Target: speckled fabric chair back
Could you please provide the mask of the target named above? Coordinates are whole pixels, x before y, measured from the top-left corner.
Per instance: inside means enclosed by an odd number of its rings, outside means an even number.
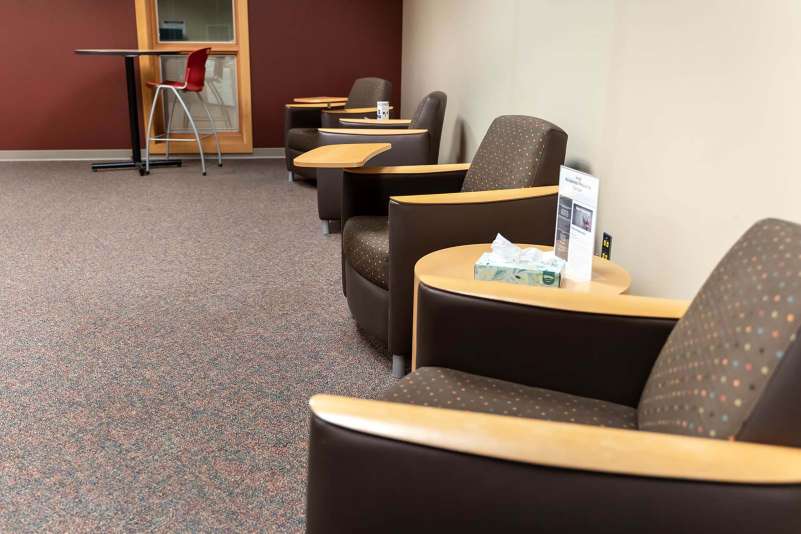
[[[411,129],[428,129],[430,138],[429,153],[429,163],[436,164],[438,159],[442,129],[447,102],[447,98],[446,94],[440,91],[435,91],[425,96],[418,106],[411,120],[409,127]]]
[[[642,395],[638,410],[638,427],[642,430],[801,447],[801,349],[797,340],[801,323],[801,226],[781,220],[767,219],[757,223],[746,232],[716,267],[670,335],[653,369]]]
[[[378,101],[391,101],[392,85],[389,81],[380,78],[370,77],[356,79],[351,90],[346,104],[346,108],[375,107]]]
[[[545,120],[529,116],[509,115],[497,117],[490,126],[476,153],[463,183],[462,191],[476,191],[519,188],[537,186],[558,185],[559,167],[564,161],[567,141],[567,134],[559,127]]]

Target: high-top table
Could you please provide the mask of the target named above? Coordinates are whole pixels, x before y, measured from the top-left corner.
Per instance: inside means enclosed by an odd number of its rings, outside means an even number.
[[[93,171],[116,169],[136,169],[143,177],[145,173],[145,163],[142,161],[140,143],[139,112],[136,77],[134,59],[140,56],[155,56],[180,54],[184,52],[152,50],[120,49],[76,49],[75,53],[81,55],[106,56],[120,56],[124,58],[126,75],[129,116],[129,124],[132,155],[131,160],[99,163],[93,163],[91,167]],[[182,166],[182,161],[177,159],[166,159],[150,160],[150,167]]]

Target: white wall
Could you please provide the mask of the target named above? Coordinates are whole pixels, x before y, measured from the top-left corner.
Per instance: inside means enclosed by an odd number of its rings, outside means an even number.
[[[447,92],[449,99],[440,161],[469,160],[494,116],[513,113],[536,115],[556,123],[569,132],[567,163],[590,170],[602,180],[599,229],[614,235],[613,259],[628,268],[634,278],[633,293],[677,297],[692,297],[718,259],[747,227],[761,217],[774,216],[801,222],[801,171],[794,166],[801,137],[801,1],[786,0],[404,0],[403,85],[404,116],[409,114],[422,96],[435,88]]]

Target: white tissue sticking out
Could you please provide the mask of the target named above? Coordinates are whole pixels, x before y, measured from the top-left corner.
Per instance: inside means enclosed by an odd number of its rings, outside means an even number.
[[[491,246],[491,255],[505,262],[522,265],[529,265],[543,263],[552,265],[557,269],[561,268],[563,261],[555,256],[552,252],[544,252],[534,247],[523,249],[512,243],[500,234],[497,235]]]

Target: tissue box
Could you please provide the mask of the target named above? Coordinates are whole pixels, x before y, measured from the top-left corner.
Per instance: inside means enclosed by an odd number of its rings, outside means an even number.
[[[551,262],[534,262],[524,266],[518,263],[505,262],[491,253],[484,253],[474,265],[474,279],[485,281],[497,281],[518,284],[552,287],[560,287],[564,267],[563,263],[559,269]]]

